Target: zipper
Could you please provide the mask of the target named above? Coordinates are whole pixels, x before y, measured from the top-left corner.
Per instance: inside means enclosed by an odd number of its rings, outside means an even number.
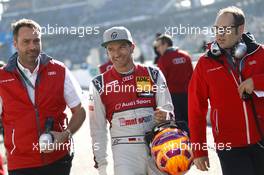
[[[249,125],[248,114],[246,104],[247,103],[243,100],[242,99],[243,103],[242,106],[243,104],[243,110],[245,119],[246,129],[247,139],[247,143],[250,144],[250,136]],[[242,79],[241,74],[239,78],[240,83],[242,83]]]
[[[246,102],[243,100],[242,99],[242,104],[245,120],[246,129],[247,139],[247,143],[250,144],[250,136],[249,125],[248,114],[246,106]],[[231,74],[237,86],[238,88],[239,86],[239,84],[234,75],[232,71],[230,71]],[[239,78],[239,82],[242,83],[242,78],[240,74]],[[245,58],[244,56],[243,60]]]
[[[36,118],[37,128],[38,132],[37,130],[37,134],[40,138],[41,133],[40,122],[39,116],[39,112],[36,105],[34,105],[34,109]]]
[[[251,143],[250,140],[249,122],[248,118],[248,114],[246,106],[246,103],[243,99],[243,110],[245,119],[246,129],[247,139],[247,143],[249,144]],[[248,56],[256,52],[260,47],[260,45],[254,52],[246,55],[241,59],[239,67],[239,71],[240,75],[239,78],[241,84],[242,82],[242,71],[244,64],[244,62],[247,57]]]
[[[15,141],[15,129],[12,129],[12,143],[13,147],[11,151],[10,152],[11,156],[12,155],[16,148]]]
[[[37,86],[37,82],[39,78],[40,73],[39,73],[38,72],[37,77],[35,83],[34,93],[35,97],[34,96],[35,103],[32,102],[28,92],[28,90],[25,82],[22,80],[23,86],[27,93],[28,98],[30,101],[34,109],[35,113],[36,122],[37,126],[37,135],[39,139],[41,134],[40,119],[39,113],[36,103],[36,96],[37,98],[36,92]],[[46,162],[44,158],[44,153],[41,153],[41,159],[44,165]],[[21,77],[19,73],[18,74],[20,78],[21,78]],[[40,69],[39,71],[40,72]],[[23,79],[23,76],[22,78]]]
[[[37,133],[39,139],[41,134],[40,119],[39,112],[37,106],[38,105],[33,104],[35,113],[37,128]],[[42,164],[46,164],[46,162],[44,157],[44,153],[41,152],[40,154],[42,162],[44,163]],[[35,102],[36,100],[36,91],[35,93]]]
[[[34,101],[35,99],[34,103],[32,102],[28,92],[27,87],[25,87],[25,89],[28,95],[28,97],[34,109],[35,113],[36,122],[37,128],[37,134],[38,138],[40,138],[41,132],[40,119],[39,112],[38,108],[36,104],[36,99],[37,95],[36,94],[37,84],[35,83],[34,93],[35,97],[34,95]],[[43,163],[45,163],[44,154],[45,153],[41,153],[41,159]],[[36,79],[36,83],[39,78],[39,74],[38,74]]]
[[[32,102],[28,92],[27,87],[25,87],[26,93],[27,91],[28,98],[30,101],[34,109],[36,121],[37,129],[37,134],[38,138],[40,138],[41,132],[40,120],[38,108],[36,104],[36,84],[35,86],[34,93],[35,97],[34,98],[35,102],[34,103]],[[41,158],[42,162],[46,162],[44,160],[44,155],[45,154],[41,153]],[[37,75],[36,82],[37,80],[39,75]]]
[[[246,106],[246,102],[244,100],[243,103],[243,110],[245,118],[246,128],[247,139],[247,143],[250,144],[250,140],[249,127],[248,115]]]
[[[219,130],[218,119],[218,110],[216,109],[214,109],[213,114],[215,122],[215,131],[217,135],[219,134]]]

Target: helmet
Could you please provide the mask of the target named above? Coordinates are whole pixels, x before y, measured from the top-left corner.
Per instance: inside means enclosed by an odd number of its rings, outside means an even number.
[[[174,125],[167,124],[167,127],[166,125],[161,127],[159,127],[159,131],[156,131],[156,133],[150,145],[151,154],[156,164],[156,165],[160,171],[165,172],[171,175],[180,175],[186,173],[190,168],[193,162],[193,155],[190,144],[189,138],[187,132],[184,131]]]

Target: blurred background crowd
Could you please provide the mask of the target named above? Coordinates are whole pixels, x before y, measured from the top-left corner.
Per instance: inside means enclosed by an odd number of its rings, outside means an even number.
[[[0,60],[7,61],[8,57],[15,51],[12,45],[12,38],[10,24],[14,21],[21,18],[30,18],[40,23],[42,27],[66,27],[71,28],[85,27],[89,30],[84,35],[72,34],[44,34],[42,38],[43,42],[43,50],[48,54],[65,63],[71,69],[83,69],[92,68],[92,75],[97,73],[96,67],[107,60],[104,50],[100,45],[103,31],[113,25],[124,25],[130,30],[134,37],[138,49],[135,55],[136,59],[142,57],[147,61],[153,62],[154,54],[152,46],[156,33],[164,33],[169,28],[182,26],[189,27],[193,26],[203,28],[212,26],[217,12],[220,8],[230,5],[235,5],[242,8],[246,14],[248,31],[252,32],[261,44],[264,40],[264,35],[262,35],[264,28],[264,15],[263,11],[264,3],[260,0],[160,0],[94,0],[0,0]],[[213,40],[213,37],[207,35],[194,33],[190,34],[178,34],[173,36],[174,43],[179,47],[191,53],[193,59],[199,57],[195,54],[201,52],[203,43]]]

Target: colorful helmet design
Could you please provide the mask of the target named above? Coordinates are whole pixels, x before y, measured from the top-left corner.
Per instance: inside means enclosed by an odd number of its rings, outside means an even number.
[[[187,132],[181,130],[181,129],[173,127],[167,127],[169,128],[164,128],[159,131],[154,137],[153,141],[152,141],[150,146],[151,148],[151,153],[153,158],[156,163],[157,166],[160,171],[165,172],[171,175],[181,175],[186,173],[190,168],[193,162],[193,155],[190,144],[189,138]]]

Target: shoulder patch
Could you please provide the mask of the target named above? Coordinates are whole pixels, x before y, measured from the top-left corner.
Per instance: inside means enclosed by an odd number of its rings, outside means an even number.
[[[158,79],[159,75],[159,70],[157,68],[151,67],[147,67],[149,74],[151,78],[155,85],[156,84],[157,84]]]
[[[92,82],[99,93],[100,95],[103,91],[103,76],[101,75],[99,75],[95,77],[92,81]]]

